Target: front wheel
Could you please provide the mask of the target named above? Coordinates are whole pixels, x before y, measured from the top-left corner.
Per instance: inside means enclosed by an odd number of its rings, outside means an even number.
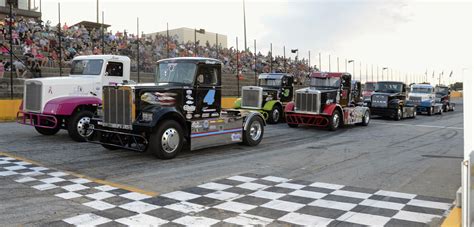
[[[331,131],[335,131],[340,127],[341,123],[341,114],[337,109],[336,112],[335,110],[329,120],[329,124],[328,129]]]
[[[434,112],[434,108],[432,107],[430,108],[429,108],[428,112],[428,116],[432,116]]]
[[[274,105],[272,109],[268,114],[269,115],[268,118],[267,122],[270,124],[277,124],[280,120],[282,111],[280,107],[278,105]]]
[[[67,124],[67,128],[69,136],[75,141],[80,142],[85,142],[87,138],[88,138],[93,134],[93,130],[88,128],[92,125],[90,125],[90,121],[93,116],[92,112],[87,110],[84,110],[77,112],[73,115],[70,118]]]
[[[395,121],[399,121],[401,120],[403,115],[402,108],[403,107],[398,107],[395,117],[394,116]]]
[[[59,132],[60,128],[59,126],[54,128],[46,128],[35,126],[35,130],[39,133],[43,135],[49,136],[57,134]]]
[[[263,120],[259,117],[254,117],[250,119],[249,126],[243,132],[243,144],[249,146],[255,146],[259,144],[263,138],[264,130],[264,124]]]
[[[151,134],[150,139],[149,150],[156,156],[161,159],[171,159],[176,157],[178,153],[182,150],[184,142],[184,134],[183,130],[181,126],[177,121],[169,120],[162,123],[155,132]]]
[[[368,125],[370,121],[371,116],[370,115],[370,111],[366,111],[363,117],[363,119],[361,125],[364,126],[368,126]]]

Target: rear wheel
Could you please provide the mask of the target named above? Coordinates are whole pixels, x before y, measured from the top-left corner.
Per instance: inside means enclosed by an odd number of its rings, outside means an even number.
[[[328,128],[330,131],[334,131],[338,129],[340,127],[341,123],[341,112],[340,114],[339,110],[335,110],[329,120],[329,124]]]
[[[268,118],[267,122],[270,124],[277,124],[280,120],[282,111],[280,107],[278,105],[274,105],[272,109],[268,114],[269,115]]]
[[[259,144],[263,138],[264,130],[264,124],[263,120],[259,117],[252,117],[248,125],[248,128],[243,131],[243,144],[247,145],[248,146],[255,146]]]
[[[159,159],[171,159],[177,156],[178,153],[182,150],[184,142],[184,134],[183,130],[181,126],[177,121],[169,120],[162,123],[155,132],[151,134],[150,139],[149,150],[156,155]]]
[[[59,126],[55,128],[44,128],[36,126],[35,127],[36,131],[41,134],[44,135],[49,136],[57,134],[59,132],[60,128]]]
[[[93,113],[90,111],[86,110],[82,110],[82,111],[77,112],[73,115],[70,118],[67,124],[67,128],[69,136],[75,141],[80,142],[85,142],[87,138],[88,138],[93,135],[93,130],[88,128],[92,126],[90,123],[91,117],[92,119]]]

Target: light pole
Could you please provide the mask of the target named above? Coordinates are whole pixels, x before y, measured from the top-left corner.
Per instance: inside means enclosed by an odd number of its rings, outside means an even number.
[[[329,63],[328,61],[329,65],[328,64],[329,68],[328,66],[329,72],[331,72],[331,55],[330,54],[328,55],[329,59]]]
[[[294,53],[292,54],[296,53],[296,56],[295,61],[298,57],[299,51],[298,49],[291,49],[291,53]],[[285,61],[286,63],[286,58]]]
[[[348,61],[349,65],[351,62],[353,66],[353,75],[352,75],[354,79],[355,77],[355,61],[354,60],[350,60]]]
[[[319,71],[322,72],[322,65],[321,52],[319,52]]]
[[[197,56],[197,33],[204,34],[205,34],[205,29],[198,29],[200,30],[194,29],[194,48],[195,52],[194,55]]]
[[[257,46],[256,39],[254,39],[254,66],[255,64],[254,69],[255,74],[254,76],[255,82],[255,86],[257,86],[257,52],[256,54],[257,50]]]
[[[388,67],[383,67],[382,70],[382,82],[384,79],[384,70],[387,70],[388,73]],[[388,79],[388,74],[387,76],[387,81]]]
[[[247,50],[247,42],[246,27],[246,20],[245,5],[245,0],[243,0],[243,9],[244,25],[244,46],[246,52]]]

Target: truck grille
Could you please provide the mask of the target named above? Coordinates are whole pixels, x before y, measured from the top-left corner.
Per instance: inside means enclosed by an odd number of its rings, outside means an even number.
[[[25,84],[26,85],[25,90],[26,88],[25,95],[25,104],[24,109],[28,111],[41,112],[41,108],[42,108],[41,104],[42,100],[42,83],[37,81],[26,81]]]
[[[422,99],[422,97],[410,97],[409,99],[411,102],[412,100],[415,105],[419,105],[421,103]]]
[[[242,99],[241,106],[244,108],[250,108],[261,109],[263,94],[263,89],[259,87],[253,86],[247,86],[242,88]]]
[[[314,92],[309,89],[306,89],[302,90],[296,91],[295,104],[295,111],[298,112],[304,112],[319,113],[320,111],[321,103],[320,92]]]
[[[131,88],[127,87],[118,87],[120,88],[112,87],[104,87],[103,92],[103,112],[104,118],[103,125],[106,126],[115,128],[132,129],[133,115],[134,117],[133,108],[133,100]]]
[[[373,95],[372,98],[372,107],[388,108],[388,96],[386,95]]]

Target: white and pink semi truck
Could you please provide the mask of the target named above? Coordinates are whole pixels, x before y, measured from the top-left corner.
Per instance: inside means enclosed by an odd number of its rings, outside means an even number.
[[[93,131],[84,126],[89,124],[89,121],[102,103],[102,87],[105,85],[117,84],[130,80],[130,60],[127,56],[105,55],[90,55],[88,56],[80,56],[73,59],[71,63],[71,70],[69,76],[32,79],[25,80],[24,89],[23,101],[17,116],[18,123],[33,126],[37,132],[43,135],[55,135],[59,130],[63,129],[67,130],[70,137],[74,140],[80,142],[85,141],[87,137],[91,135]]]

